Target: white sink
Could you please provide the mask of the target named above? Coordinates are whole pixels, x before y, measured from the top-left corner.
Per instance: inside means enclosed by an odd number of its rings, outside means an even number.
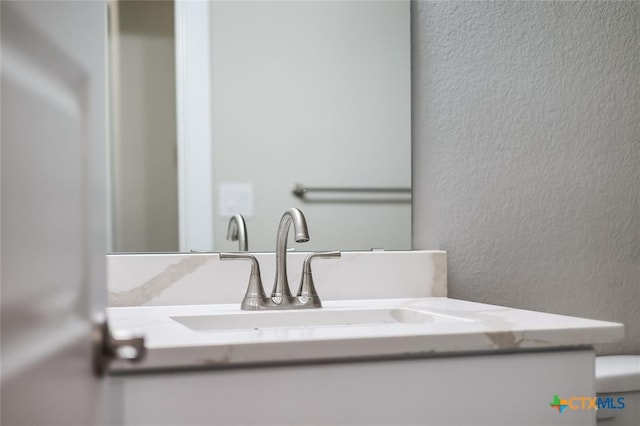
[[[212,332],[246,330],[256,330],[274,328],[324,327],[347,326],[364,326],[379,325],[400,326],[410,324],[440,324],[456,322],[466,322],[471,320],[426,312],[413,309],[399,307],[398,308],[350,309],[287,310],[283,311],[263,311],[255,312],[245,311],[234,313],[224,313],[205,315],[171,316],[172,320],[176,321],[193,330],[201,332]]]
[[[393,299],[326,301],[321,309],[270,311],[241,311],[239,304],[157,306],[108,309],[109,319],[112,329],[145,334],[148,357],[136,364],[114,360],[113,367],[118,370],[191,368],[198,367],[215,368],[276,363],[415,356],[421,357],[483,351],[522,350],[577,347],[617,341],[623,337],[624,325],[514,309],[444,298],[416,298],[412,299]]]

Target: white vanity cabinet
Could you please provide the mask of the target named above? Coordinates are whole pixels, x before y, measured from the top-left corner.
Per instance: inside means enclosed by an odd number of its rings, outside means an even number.
[[[110,258],[112,306],[107,311],[112,329],[145,334],[148,355],[138,365],[116,360],[113,364],[111,411],[116,425],[567,425],[595,425],[595,410],[553,409],[554,398],[595,397],[595,345],[616,342],[624,336],[624,325],[452,299],[446,297],[446,255],[442,252],[413,251],[409,252],[346,252],[335,262],[320,263],[313,271],[324,300],[322,309],[263,311],[242,311],[239,306],[249,266],[219,261],[216,255],[168,255],[149,257],[117,256]],[[257,255],[267,276],[273,276],[273,253]],[[300,271],[304,253],[289,253],[292,271]],[[298,282],[299,277],[290,274],[290,282]],[[140,307],[140,295],[147,297]]]
[[[336,425],[341,424],[358,425],[595,425],[595,412],[591,410],[565,410],[562,414],[550,406],[555,396],[594,396],[594,352],[588,348],[572,350],[535,352],[488,353],[445,357],[395,359],[239,368],[118,375],[112,378],[112,424],[123,425]]]

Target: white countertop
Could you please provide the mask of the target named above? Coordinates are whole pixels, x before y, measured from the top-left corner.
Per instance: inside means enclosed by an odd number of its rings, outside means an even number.
[[[108,316],[112,331],[123,330],[145,334],[147,355],[141,362],[134,364],[118,361],[113,363],[112,370],[163,369],[194,367],[227,367],[239,365],[412,356],[431,356],[460,353],[551,348],[566,348],[616,342],[624,337],[624,326],[620,324],[495,306],[446,298],[435,297],[431,298],[336,301],[324,302],[323,318],[332,318],[330,311],[391,309],[392,313],[410,313],[409,317],[401,317],[402,323],[374,324],[236,328],[227,330],[199,329],[185,325],[190,316],[205,316],[214,315],[219,319],[229,318],[229,328],[233,327],[234,316],[241,312],[238,304],[163,306],[108,308]],[[429,319],[413,321],[413,313]],[[256,317],[271,311],[249,312]],[[292,318],[290,314],[307,311],[282,311]]]

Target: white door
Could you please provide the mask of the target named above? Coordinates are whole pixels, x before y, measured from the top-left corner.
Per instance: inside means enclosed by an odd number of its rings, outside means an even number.
[[[1,23],[1,266],[2,292],[1,306],[2,400],[1,424],[6,426],[25,425],[91,425],[104,423],[106,380],[94,378],[91,368],[91,313],[105,309],[106,202],[107,104],[106,56],[107,12],[106,3],[98,1],[2,1],[0,5]]]

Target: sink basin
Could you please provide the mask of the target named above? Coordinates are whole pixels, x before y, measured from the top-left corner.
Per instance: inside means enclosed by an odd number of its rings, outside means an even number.
[[[404,325],[437,324],[457,322],[467,322],[471,320],[450,316],[430,313],[407,308],[376,308],[372,309],[333,309],[272,311],[223,313],[207,315],[174,316],[170,318],[193,330],[203,332],[218,332],[227,330],[232,331],[252,329],[254,330],[274,328],[327,327],[384,325],[395,326]]]
[[[136,364],[115,360],[112,365],[119,371],[143,369],[214,368],[296,362],[415,356],[422,357],[456,353],[475,353],[479,351],[530,350],[577,347],[614,342],[624,335],[624,325],[515,309],[444,298],[415,298],[411,299],[375,299],[327,301],[318,309],[270,311],[241,311],[239,304],[154,306],[144,307],[108,308],[110,327],[146,335],[147,358]]]

